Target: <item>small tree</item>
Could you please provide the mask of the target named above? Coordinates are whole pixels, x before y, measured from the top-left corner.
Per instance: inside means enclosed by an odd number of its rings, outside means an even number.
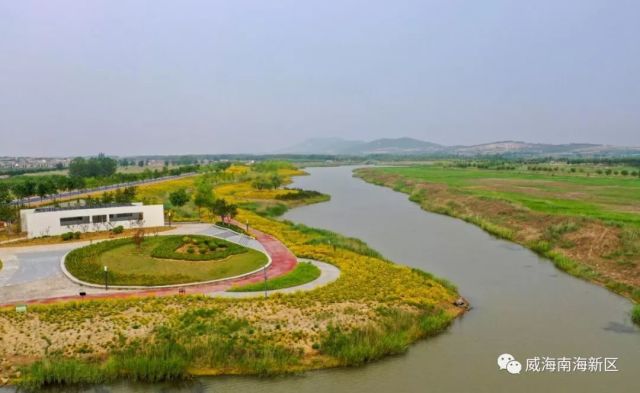
[[[187,193],[186,189],[185,188],[181,188],[169,194],[169,199],[172,205],[175,206],[179,207],[183,206],[189,201],[190,197]]]
[[[134,244],[135,244],[138,251],[140,251],[142,243],[143,243],[145,235],[144,224],[144,220],[138,220],[134,223],[130,223],[132,224],[131,226],[135,225],[138,227],[134,234],[133,239]]]
[[[197,186],[194,198],[194,202],[198,209],[198,216],[201,217],[200,212],[201,208],[210,208],[214,204],[215,200],[213,195],[212,186],[210,182],[206,181],[201,181]]]
[[[221,217],[221,221],[225,222],[225,217],[229,217],[234,218],[237,214],[237,206],[229,203],[225,199],[220,198],[215,200],[210,206],[212,213]]]

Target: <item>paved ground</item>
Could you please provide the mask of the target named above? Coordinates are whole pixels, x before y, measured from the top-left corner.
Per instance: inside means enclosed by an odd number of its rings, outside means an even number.
[[[44,303],[62,300],[80,299],[79,291],[87,292],[87,298],[172,295],[179,293],[180,288],[171,288],[136,290],[105,290],[101,288],[84,287],[69,280],[60,270],[60,261],[63,255],[73,249],[87,245],[88,241],[62,244],[24,247],[0,248],[0,258],[5,266],[0,272],[0,304],[33,303]],[[252,231],[255,240],[228,230],[207,224],[184,224],[164,234],[203,234],[226,239],[267,253],[273,261],[267,271],[267,277],[274,277],[287,273],[295,267],[296,257],[281,243],[277,239],[258,231]],[[214,296],[228,296],[233,297],[254,296],[255,293],[242,294],[223,292],[233,285],[241,285],[263,281],[264,273],[260,272],[246,277],[210,284],[203,284],[181,287],[183,293],[202,293]],[[272,292],[291,292],[297,290],[309,290],[337,279],[339,272],[334,266],[319,262],[314,262],[322,271],[321,277],[313,282],[302,286]]]

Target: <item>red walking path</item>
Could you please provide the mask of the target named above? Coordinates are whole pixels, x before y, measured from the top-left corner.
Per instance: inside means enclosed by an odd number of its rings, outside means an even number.
[[[0,307],[9,306],[13,306],[17,304],[46,304],[64,301],[96,299],[127,298],[153,296],[170,296],[180,294],[207,294],[213,292],[225,291],[234,285],[241,285],[259,282],[264,280],[264,273],[261,271],[248,276],[235,279],[231,279],[215,283],[180,287],[149,289],[133,290],[122,290],[114,289],[109,292],[90,294],[84,296],[76,295],[34,299],[1,305]],[[272,263],[267,269],[267,276],[270,278],[280,276],[293,270],[297,262],[296,258],[285,245],[272,236],[251,228],[250,232],[264,248],[266,253],[271,257]],[[79,291],[83,288],[78,286]]]

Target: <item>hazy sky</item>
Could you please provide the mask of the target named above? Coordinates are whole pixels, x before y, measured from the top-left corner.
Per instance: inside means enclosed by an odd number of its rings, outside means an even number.
[[[443,144],[470,144],[509,139],[553,143],[576,142],[640,145],[640,0],[430,1],[265,0],[257,1],[104,1],[0,0],[0,155],[153,154],[264,152],[276,150],[310,137],[335,136],[351,139],[409,136]]]

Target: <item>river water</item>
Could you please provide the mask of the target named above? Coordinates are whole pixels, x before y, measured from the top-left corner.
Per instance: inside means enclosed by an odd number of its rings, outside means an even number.
[[[297,208],[287,213],[286,219],[360,238],[393,261],[420,268],[451,280],[474,306],[472,310],[454,323],[446,333],[413,345],[406,354],[389,358],[363,367],[316,371],[297,376],[268,379],[243,377],[202,378],[184,385],[134,385],[123,383],[112,386],[91,388],[86,392],[233,392],[284,393],[339,392],[349,393],[394,392],[636,392],[640,391],[640,330],[629,321],[630,302],[599,287],[571,277],[557,270],[550,262],[515,244],[494,238],[474,226],[459,220],[423,211],[403,194],[352,177],[352,167],[309,168],[310,176],[297,177],[292,186],[324,192],[333,196],[330,202]],[[617,357],[617,372],[525,372],[526,358],[543,357]],[[523,364],[522,374],[512,375],[497,368],[496,359],[500,353],[510,353]]]

